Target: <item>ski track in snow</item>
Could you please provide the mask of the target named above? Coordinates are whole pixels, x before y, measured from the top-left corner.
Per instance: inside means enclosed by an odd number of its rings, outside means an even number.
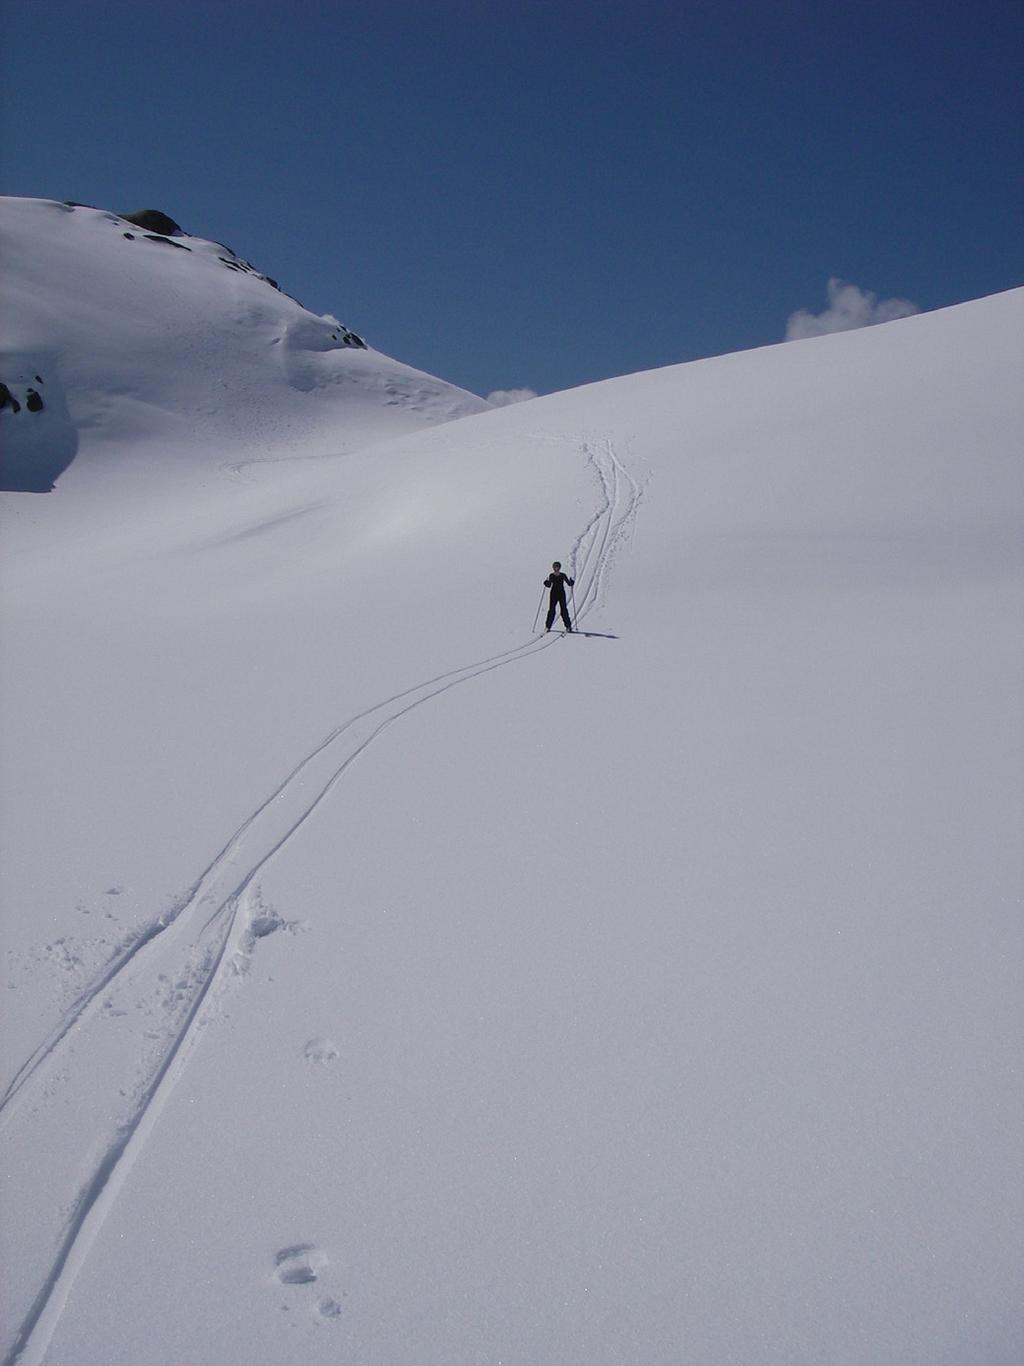
[[[243,971],[259,940],[285,924],[260,901],[257,877],[335,788],[351,766],[389,726],[432,699],[460,685],[545,650],[563,638],[559,633],[535,636],[497,655],[456,668],[391,696],[343,722],[297,764],[272,793],[253,810],[175,906],[122,945],[66,1010],[55,1028],[19,1066],[0,1100],[0,1120],[12,1170],[18,1165],[21,1200],[41,1220],[52,1210],[49,1263],[20,1314],[20,1324],[3,1358],[3,1366],[40,1366],[75,1278],[211,1013],[215,997]],[[600,486],[599,506],[571,549],[570,566],[578,587],[577,621],[602,602],[614,553],[632,528],[643,491],[618,458],[609,439],[583,441],[581,449]],[[55,1125],[67,1131],[68,1160],[58,1172],[56,1161],[38,1162]]]

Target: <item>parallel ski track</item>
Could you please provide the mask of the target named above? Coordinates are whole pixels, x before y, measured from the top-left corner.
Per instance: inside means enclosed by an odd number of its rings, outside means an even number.
[[[132,1078],[130,1108],[116,1120],[101,1157],[73,1201],[72,1212],[59,1234],[53,1260],[1,1366],[40,1366],[74,1279],[194,1046],[203,1011],[247,929],[247,894],[254,881],[325,800],[354,763],[386,729],[428,701],[465,683],[547,649],[563,638],[560,633],[535,636],[496,655],[456,668],[395,694],[342,722],[302,759],[261,804],[251,812],[175,906],[119,949],[85,990],[70,1005],[53,1031],[21,1064],[0,1099],[0,1129],[16,1125],[25,1100],[52,1082],[73,1039],[75,1054],[88,1047],[88,1031],[115,992],[136,993],[144,975],[162,981],[194,973],[186,999],[145,1074]],[[577,583],[577,620],[603,601],[607,576],[617,548],[633,526],[642,491],[607,440],[583,442],[581,450],[597,478],[601,493],[599,506],[571,549],[570,566]],[[104,1049],[77,1062],[99,1086],[111,1086],[111,1096],[125,1094],[124,1076],[104,1077]],[[154,977],[162,965],[170,972]]]

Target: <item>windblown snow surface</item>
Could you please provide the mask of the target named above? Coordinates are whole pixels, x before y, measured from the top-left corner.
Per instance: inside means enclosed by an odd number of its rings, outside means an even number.
[[[164,420],[137,398],[166,384],[188,393],[210,372],[215,291],[189,353],[150,337],[145,367],[90,377],[94,418],[75,417],[87,355],[59,351],[57,318],[32,343],[65,391],[78,451],[52,491],[4,498],[4,655],[3,1362],[59,1366],[383,1366],[764,1366],[1006,1366],[1024,1359],[1019,1019],[1024,809],[1020,355],[1024,291],[846,334],[627,377],[410,433],[387,428],[395,408],[355,387],[360,439],[320,424],[290,440],[258,423],[232,380],[196,414]],[[556,557],[576,579],[579,637],[534,631],[543,577]],[[80,337],[111,335],[101,295],[84,292]],[[30,211],[47,243],[73,219],[54,207]],[[44,413],[0,413],[4,435]],[[225,270],[229,287],[272,290]]]

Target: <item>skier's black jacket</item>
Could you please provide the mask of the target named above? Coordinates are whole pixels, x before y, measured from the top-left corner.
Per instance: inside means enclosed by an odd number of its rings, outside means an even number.
[[[557,601],[564,601],[566,585],[573,586],[574,580],[561,571],[554,571],[544,581],[544,586],[550,588],[552,600]]]

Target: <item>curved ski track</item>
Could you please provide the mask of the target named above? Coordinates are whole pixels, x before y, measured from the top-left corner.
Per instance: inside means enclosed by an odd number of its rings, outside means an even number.
[[[406,689],[346,720],[323,739],[247,817],[174,908],[123,945],[69,1007],[48,1037],[22,1062],[0,1099],[0,1124],[8,1150],[8,1171],[18,1170],[20,1187],[38,1185],[38,1198],[27,1200],[39,1220],[54,1212],[45,1264],[28,1270],[19,1327],[6,1348],[2,1366],[40,1366],[77,1273],[209,1017],[213,998],[232,972],[239,972],[256,941],[250,926],[260,904],[255,879],[336,787],[351,765],[395,722],[442,693],[553,646],[562,634],[544,634]],[[577,619],[601,602],[615,550],[632,527],[642,492],[607,440],[583,442],[582,450],[600,486],[599,506],[571,549],[570,563],[577,581]],[[59,1202],[61,1179],[68,1181],[65,1204]],[[37,1158],[45,1135],[46,1170]]]

